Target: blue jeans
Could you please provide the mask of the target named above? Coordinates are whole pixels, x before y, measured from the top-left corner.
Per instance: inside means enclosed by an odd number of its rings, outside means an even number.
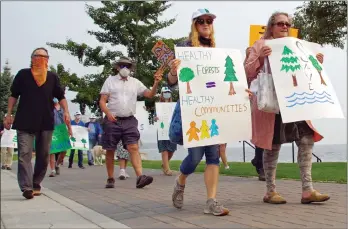
[[[88,164],[92,164],[94,163],[93,158],[92,151],[93,147],[97,144],[97,139],[89,139],[89,150],[87,152]]]
[[[83,151],[81,150],[77,150],[78,152],[78,165],[79,167],[83,167]],[[74,153],[75,155],[76,150],[72,149],[74,150],[71,150],[69,158],[69,165],[70,167],[73,163]]]
[[[188,150],[188,154],[184,160],[183,161],[180,167],[180,170],[183,175],[189,175],[193,173],[205,154],[206,159],[206,163],[207,165],[211,165],[211,164],[219,166],[219,157],[220,159],[219,152],[219,145],[209,145],[211,146],[206,146],[190,148]]]

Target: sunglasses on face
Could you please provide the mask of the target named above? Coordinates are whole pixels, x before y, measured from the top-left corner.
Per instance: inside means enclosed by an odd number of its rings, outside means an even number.
[[[196,23],[200,25],[202,25],[206,23],[206,24],[211,25],[213,23],[213,19],[200,19],[200,18],[196,20]]]
[[[121,64],[118,66],[122,69],[125,68],[130,69],[131,68],[131,64]]]
[[[35,57],[41,57],[49,59],[49,56],[47,55],[36,54],[32,56]]]
[[[292,25],[286,22],[278,22],[273,24],[277,25],[278,27],[282,27],[281,28],[285,26],[288,28],[292,27],[290,26]]]

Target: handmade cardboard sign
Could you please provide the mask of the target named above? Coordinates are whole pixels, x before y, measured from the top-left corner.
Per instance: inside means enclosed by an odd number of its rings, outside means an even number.
[[[155,104],[156,108],[156,114],[158,118],[157,122],[158,140],[169,140],[169,128],[172,117],[172,116],[176,103],[172,102],[159,102]]]
[[[73,137],[70,137],[71,147],[72,145],[71,149],[85,150],[89,150],[89,141],[88,132],[88,128],[80,126],[74,125],[72,125],[72,129]]]
[[[4,132],[2,136],[1,137],[1,147],[13,148],[17,148],[17,135],[16,130],[10,129],[11,130],[4,129]]]
[[[270,40],[266,40],[266,45],[270,46],[273,53],[269,56],[269,60],[275,87],[283,122],[286,123],[306,120],[310,120],[326,118],[344,118],[343,113],[334,89],[323,65],[319,61],[316,56],[318,54],[319,44],[312,43],[295,38],[287,37],[289,38],[283,38]]]
[[[143,101],[137,101],[136,106],[136,112],[135,116],[138,121],[138,129],[140,133],[140,138],[142,139],[145,132],[148,131],[149,127],[149,114],[145,107],[145,102]]]
[[[248,96],[244,89],[248,89],[243,62],[240,50],[213,48],[182,47],[175,47],[175,56],[182,61],[178,70],[180,101],[182,122],[184,145],[185,148],[217,144],[227,143],[232,141],[247,140],[251,139],[251,123],[250,102]]]
[[[152,49],[152,52],[159,61],[161,63],[161,67],[167,67],[170,61],[171,61],[175,58],[174,53],[164,42],[160,40],[160,41],[157,42]]]
[[[266,28],[266,26],[260,25],[250,25],[250,32],[249,43],[249,47],[253,46],[253,44],[263,36],[265,32]],[[292,28],[290,28],[289,32],[289,36],[297,38],[298,36],[298,29]]]

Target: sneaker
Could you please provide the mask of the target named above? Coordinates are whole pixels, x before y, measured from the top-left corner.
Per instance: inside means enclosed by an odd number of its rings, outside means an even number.
[[[72,165],[69,165],[68,168],[72,168]]]
[[[56,173],[56,175],[60,175],[60,167],[55,167]]]
[[[136,188],[142,188],[152,183],[153,181],[153,177],[144,175],[142,175],[138,177],[137,180],[136,184]]]
[[[227,170],[231,169],[230,168],[229,165],[225,166],[226,171]]]
[[[180,185],[178,182],[178,178],[176,178],[175,183],[174,190],[172,195],[172,199],[173,205],[175,208],[181,209],[183,206],[184,197],[184,193],[185,185]]]
[[[125,180],[126,178],[125,170],[123,169],[120,170],[119,179],[121,180]]]
[[[115,182],[114,178],[109,178],[107,179],[107,183],[105,187],[106,188],[114,188],[114,184]]]
[[[130,178],[130,177],[127,172],[125,172],[125,176],[126,178]]]
[[[215,199],[211,199],[213,198],[207,200],[205,210],[204,208],[204,213],[207,214],[213,214],[215,216],[224,216],[229,214],[229,209],[226,208],[220,203]]]
[[[5,170],[6,168],[6,166],[4,165],[2,165],[1,169]]]
[[[52,171],[49,176],[50,177],[55,177],[55,173],[56,172]]]
[[[40,196],[41,194],[41,190],[37,189],[34,189],[33,191],[33,195],[36,196]]]
[[[78,167],[81,169],[85,169],[85,167],[83,166]]]
[[[34,198],[33,191],[31,190],[25,190],[22,195],[27,199],[31,199]]]
[[[12,168],[8,166],[5,168],[8,170],[12,170]]]

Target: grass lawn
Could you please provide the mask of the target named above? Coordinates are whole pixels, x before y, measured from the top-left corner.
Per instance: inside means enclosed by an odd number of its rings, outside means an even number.
[[[347,183],[347,162],[323,162],[321,163],[313,163],[312,170],[312,177],[313,181],[322,182],[326,182]],[[220,168],[221,175],[246,177],[257,176],[255,169],[251,163],[235,162],[229,162],[230,170],[225,170],[222,165]],[[299,180],[300,178],[299,169],[297,163],[279,163],[277,169],[277,179],[290,179]],[[161,169],[161,161],[147,161],[143,161],[143,168],[157,169]],[[178,171],[181,161],[173,160],[170,164],[171,169]],[[196,173],[204,172],[205,165],[202,161],[196,169]],[[74,161],[77,161],[77,156],[75,153],[75,157]],[[14,155],[14,160],[17,160],[17,155]],[[85,157],[84,162],[85,166],[87,162]],[[119,163],[115,162],[116,166]]]

